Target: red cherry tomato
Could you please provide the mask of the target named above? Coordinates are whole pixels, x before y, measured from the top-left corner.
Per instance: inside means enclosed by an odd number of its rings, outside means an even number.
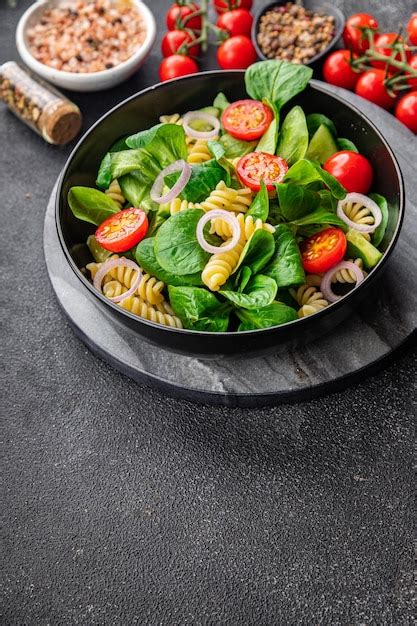
[[[142,209],[133,207],[125,209],[112,215],[99,225],[95,233],[96,240],[104,249],[114,252],[123,252],[129,250],[145,237],[149,226],[146,214]]]
[[[261,181],[264,182],[268,191],[275,190],[274,183],[280,183],[288,170],[288,166],[285,160],[280,157],[264,152],[252,152],[240,159],[237,164],[237,173],[242,183],[246,186],[255,191],[259,191]]]
[[[405,94],[398,102],[395,109],[395,116],[404,124],[414,133],[417,134],[417,90]]]
[[[363,155],[351,151],[345,150],[334,153],[325,163],[322,167],[338,180],[341,185],[349,192],[356,192],[366,194],[369,190],[372,184],[373,174],[372,168],[368,160]]]
[[[223,13],[220,15],[217,21],[217,27],[228,32],[230,36],[243,35],[250,37],[253,20],[253,18],[249,11],[245,9],[237,9]]]
[[[218,14],[224,13],[228,11],[241,8],[250,11],[252,4],[252,0],[214,0],[214,8]]]
[[[417,44],[417,13],[413,13],[407,25],[407,31],[409,39],[412,45],[416,46]]]
[[[417,72],[417,54],[413,56],[410,61],[409,64],[413,70]],[[409,78],[407,82],[408,82],[409,85],[413,87],[417,87],[417,77],[415,78]]]
[[[186,20],[186,18],[200,9],[199,5],[192,3],[185,5],[180,5],[174,2],[170,7],[167,13],[166,22],[168,30],[175,30],[181,26],[194,30],[201,30],[202,22],[201,15],[196,16]]]
[[[300,247],[303,266],[306,272],[315,274],[318,273],[326,272],[342,260],[345,254],[347,246],[347,241],[345,235],[341,229],[333,227],[320,231],[303,241]]]
[[[375,52],[386,57],[390,57],[393,51],[393,46],[397,43],[404,43],[404,40],[395,33],[384,33],[376,37],[375,46]],[[371,63],[374,67],[385,70],[387,63],[383,61],[372,60]],[[411,59],[411,52],[405,48],[405,52],[407,60]],[[394,59],[398,61],[402,61],[400,51],[395,55]],[[395,67],[390,65],[389,70],[393,72],[397,71]]]
[[[198,67],[195,61],[189,57],[177,54],[176,55],[172,55],[164,59],[161,63],[159,69],[159,74],[161,81],[164,81],[198,72]]]
[[[265,132],[268,128],[273,118],[273,114],[270,108],[262,103],[255,100],[246,99],[234,102],[225,109],[222,115],[222,123],[227,133],[240,140],[249,141],[253,141],[259,139]]]
[[[347,49],[352,49],[352,51],[359,54],[362,53],[369,48],[369,42],[367,38],[363,33],[363,29],[368,28],[376,31],[378,28],[378,22],[372,15],[364,13],[359,13],[350,16],[346,22],[343,33],[343,38],[344,44]]]
[[[384,85],[385,71],[380,69],[375,69],[364,72],[359,78],[355,88],[355,93],[360,96],[388,110],[395,104],[395,98],[389,95]]]
[[[220,45],[217,51],[217,59],[219,66],[223,69],[245,69],[255,62],[257,58],[256,51],[251,41],[247,36],[239,35],[228,39]]]
[[[183,44],[191,44],[195,39],[193,31],[187,30],[173,30],[167,32],[162,39],[161,46],[162,53],[165,58],[175,54],[184,46],[184,52],[182,53],[193,57],[198,56],[200,52],[200,46],[197,45],[186,48]]]
[[[323,66],[323,76],[326,82],[347,89],[354,89],[360,75],[359,73],[353,71],[353,70],[349,63],[350,57],[350,50],[337,50],[327,57]]]

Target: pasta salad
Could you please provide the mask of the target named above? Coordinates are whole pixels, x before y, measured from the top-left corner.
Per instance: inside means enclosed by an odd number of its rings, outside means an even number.
[[[321,311],[361,283],[383,255],[379,249],[389,220],[386,198],[372,192],[372,166],[349,139],[339,137],[333,121],[319,112],[306,114],[300,106],[288,106],[290,100],[305,89],[312,75],[311,68],[282,61],[265,61],[250,66],[245,74],[246,98],[231,103],[222,92],[202,110],[167,114],[153,127],[120,139],[104,156],[97,175],[96,188],[77,186],[70,188],[67,201],[74,215],[98,227],[87,241],[93,260],[85,268],[96,289],[117,305],[145,319],[170,327],[212,332],[245,331],[277,326]]]

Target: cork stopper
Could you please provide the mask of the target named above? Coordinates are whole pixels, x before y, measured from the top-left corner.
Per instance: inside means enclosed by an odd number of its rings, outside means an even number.
[[[82,119],[80,111],[77,106],[69,102],[62,101],[57,103],[52,103],[45,108],[41,116],[40,122],[40,126],[42,130],[42,136],[50,143],[58,145],[63,145],[71,141],[79,132],[81,128]]]

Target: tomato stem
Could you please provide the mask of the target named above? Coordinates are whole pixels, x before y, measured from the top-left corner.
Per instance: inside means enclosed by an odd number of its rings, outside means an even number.
[[[417,70],[413,69],[407,61],[407,53],[416,50],[417,46],[410,46],[401,40],[401,35],[402,29],[400,28],[393,43],[383,47],[392,50],[390,56],[384,55],[376,51],[375,32],[371,29],[363,29],[363,33],[367,38],[369,42],[369,47],[359,58],[354,58],[352,50],[349,62],[353,70],[358,72],[373,69],[372,61],[384,62],[385,70],[384,84],[391,95],[395,95],[394,89],[399,91],[410,87],[407,84],[410,79],[417,78]],[[399,70],[392,76],[389,75],[389,67]]]

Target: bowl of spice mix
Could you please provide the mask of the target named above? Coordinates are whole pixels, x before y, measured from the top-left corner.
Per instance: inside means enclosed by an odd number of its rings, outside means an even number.
[[[343,13],[330,2],[323,0],[306,0],[302,2],[289,2],[283,1],[275,1],[263,7],[255,18],[252,29],[252,38],[259,57],[264,60],[273,59],[279,59],[307,65],[314,64],[336,45],[342,34],[345,21]]]
[[[48,81],[60,87],[77,91],[96,91],[112,87],[122,82],[135,72],[144,62],[148,56],[155,40],[156,28],[154,16],[142,0],[38,0],[24,13],[19,22],[16,33],[16,43],[21,58],[29,68]]]

